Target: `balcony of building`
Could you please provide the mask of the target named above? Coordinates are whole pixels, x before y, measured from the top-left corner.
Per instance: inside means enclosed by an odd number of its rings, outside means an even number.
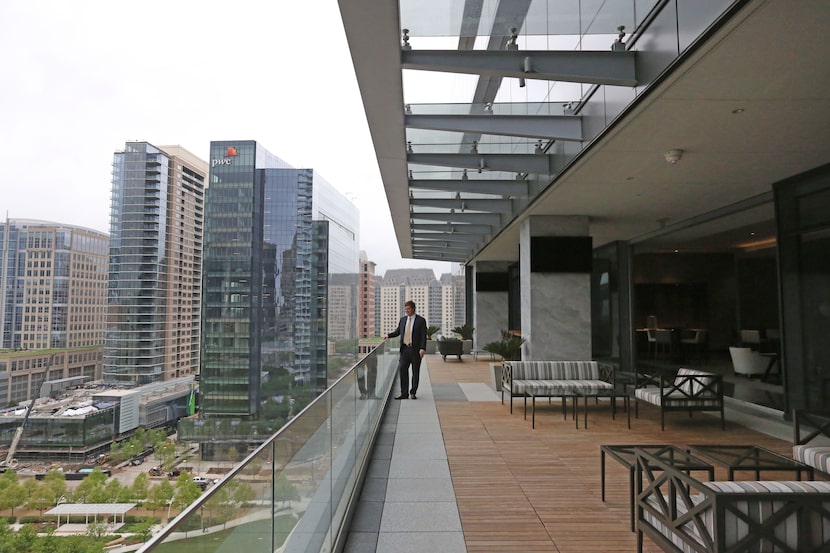
[[[563,413],[558,399],[538,401],[534,429],[519,400],[512,411],[500,400],[490,359],[465,355],[462,361],[428,354],[423,365],[417,400],[392,400],[398,391],[395,367],[398,351],[387,342],[338,382],[148,543],[141,551],[174,551],[184,539],[200,551],[271,551],[421,552],[554,551],[563,552],[636,551],[636,534],[631,529],[628,469],[610,459],[606,463],[605,501],[601,489],[600,446],[611,444],[671,444],[683,448],[691,444],[752,444],[789,456],[791,452],[790,429],[781,412],[733,399],[727,401],[725,430],[716,415],[669,413],[665,431],[661,431],[658,409],[642,404],[629,429],[621,401],[614,419],[609,401],[588,402],[587,410],[580,408],[578,422]],[[244,482],[255,491],[256,499],[233,503],[233,496]],[[644,551],[661,551],[646,538]],[[717,468],[716,479],[726,479],[726,471]]]

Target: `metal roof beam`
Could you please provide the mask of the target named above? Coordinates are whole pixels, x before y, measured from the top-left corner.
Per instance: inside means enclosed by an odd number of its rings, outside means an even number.
[[[471,193],[524,198],[529,196],[529,187],[526,180],[502,180],[468,179],[462,178],[457,180],[419,179],[409,179],[409,185],[410,189]]]
[[[464,257],[468,257],[472,255],[473,247],[467,246],[460,248],[447,247],[443,244],[437,244],[426,247],[415,244],[413,247],[413,251],[421,254],[427,253],[434,254],[445,254],[456,255]]]
[[[538,174],[553,174],[554,156],[550,154],[455,154],[432,153],[407,153],[407,163],[415,164],[462,168],[512,172],[516,173],[523,172]]]
[[[502,50],[498,51],[482,50],[463,51],[447,50],[401,50],[402,68],[409,69],[518,78],[632,87],[638,84],[636,76],[636,51],[576,51]]]
[[[456,255],[451,255],[446,252],[425,252],[419,255],[412,254],[412,259],[419,259],[439,261],[454,262],[462,263],[467,262],[468,256],[460,254]]]
[[[463,213],[431,212],[419,212],[410,214],[410,219],[415,220],[442,221],[446,223],[467,223],[497,226],[501,226],[501,215],[494,213],[473,213],[467,212]]]
[[[465,199],[443,198],[414,198],[409,200],[411,206],[433,207],[447,209],[453,209],[463,211],[467,210],[487,212],[508,213],[511,211],[512,205],[510,200],[502,199]]]
[[[483,236],[479,235],[454,235],[438,233],[412,233],[412,244],[432,244],[436,242],[451,244],[458,244],[468,246],[477,244],[482,241]]]
[[[568,141],[582,141],[583,137],[581,117],[572,115],[550,116],[516,115],[423,115],[405,115],[405,126],[409,128],[521,137],[563,140]]]
[[[410,226],[413,231],[423,231],[442,232],[451,235],[457,234],[466,235],[475,235],[492,234],[494,227],[487,225],[465,224],[464,223],[454,224],[450,223],[444,224],[415,223]]]

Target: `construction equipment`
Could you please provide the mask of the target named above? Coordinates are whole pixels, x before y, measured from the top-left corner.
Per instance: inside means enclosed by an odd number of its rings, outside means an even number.
[[[27,421],[33,409],[37,399],[32,399],[27,406],[23,420],[15,432],[10,446],[5,458],[2,463],[2,466],[8,468],[14,468],[17,464],[17,460],[13,458],[21,438]]]

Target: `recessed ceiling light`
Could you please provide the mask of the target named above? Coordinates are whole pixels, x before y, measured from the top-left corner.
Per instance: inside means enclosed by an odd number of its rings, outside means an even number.
[[[736,108],[731,111],[732,114],[740,114],[744,112],[746,110],[743,108]]]

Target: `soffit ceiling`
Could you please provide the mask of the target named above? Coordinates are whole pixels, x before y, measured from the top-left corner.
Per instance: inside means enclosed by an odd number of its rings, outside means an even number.
[[[652,244],[655,249],[687,247],[697,250],[733,248],[753,233],[758,240],[774,235],[771,184],[830,162],[828,123],[830,119],[830,41],[824,40],[830,27],[830,3],[817,1],[756,0],[750,2],[640,100],[629,112],[592,144],[519,215],[481,246],[471,245],[463,260],[518,260],[519,224],[530,215],[588,215],[595,247],[618,239]],[[378,3],[367,0],[341,0],[341,10],[401,252],[405,257],[439,258],[420,255],[413,248],[410,212],[410,199],[406,176],[413,165],[408,165],[403,101],[398,10],[395,2]],[[752,200],[752,209],[740,210],[728,217],[694,225],[689,222],[707,219],[704,215]],[[664,151],[682,148],[684,157],[675,164],[666,163]],[[661,234],[676,227],[678,231],[659,239]]]

